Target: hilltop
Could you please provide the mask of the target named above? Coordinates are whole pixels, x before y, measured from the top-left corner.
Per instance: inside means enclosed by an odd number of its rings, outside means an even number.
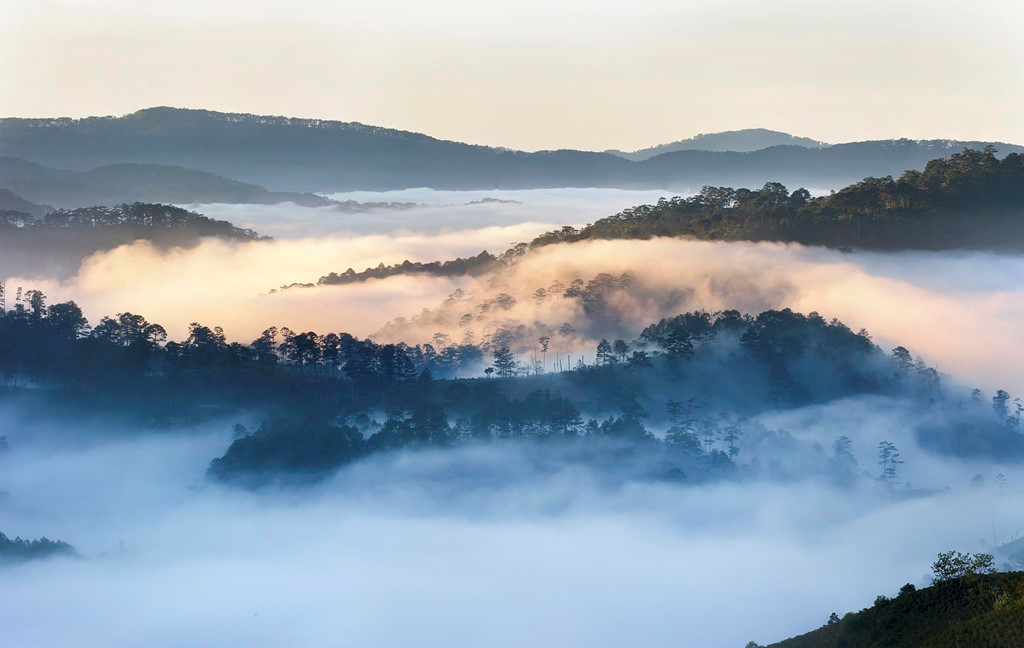
[[[23,276],[47,271],[62,279],[75,273],[84,259],[97,252],[110,250],[142,239],[158,247],[191,247],[210,237],[236,242],[258,241],[264,237],[251,230],[236,227],[226,221],[211,219],[200,214],[170,205],[137,202],[109,207],[92,207],[52,211],[40,218],[33,218],[28,213],[16,211],[0,211],[0,275],[17,274]]]
[[[665,153],[684,150],[693,150],[727,152],[751,152],[775,146],[798,146],[815,149],[827,147],[827,143],[774,130],[755,128],[697,135],[693,137],[668,143],[628,152],[611,149],[605,152],[635,161],[644,160]]]
[[[923,172],[910,171],[897,178],[868,178],[826,196],[812,198],[806,189],[789,190],[779,183],[769,183],[758,189],[705,186],[698,195],[659,200],[657,204],[636,206],[579,228],[568,225],[542,234],[528,243],[517,243],[496,257],[485,251],[474,257],[424,263],[411,261],[357,271],[350,269],[321,276],[315,285],[345,284],[402,274],[424,274],[436,276],[481,275],[514,263],[525,254],[548,245],[603,240],[685,237],[713,241],[771,241],[854,249],[904,250],[982,249],[1016,251],[1024,249],[1024,155],[1012,153],[999,161],[991,149],[980,152],[969,150],[929,162]],[[311,287],[310,282],[286,287]]]

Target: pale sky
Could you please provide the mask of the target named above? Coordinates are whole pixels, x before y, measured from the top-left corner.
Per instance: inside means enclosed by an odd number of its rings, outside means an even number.
[[[0,0],[0,116],[58,116],[119,115],[155,105],[338,119],[417,131],[448,139],[531,150],[553,148],[634,149],[714,131],[762,126],[831,142],[898,137],[1024,141],[1024,3],[1019,0],[841,0],[837,1],[537,0],[375,0],[369,1],[281,0]]]

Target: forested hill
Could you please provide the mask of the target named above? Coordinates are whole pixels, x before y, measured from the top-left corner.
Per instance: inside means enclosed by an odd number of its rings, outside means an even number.
[[[240,242],[260,240],[260,235],[252,230],[239,228],[226,221],[212,219],[182,208],[160,204],[133,203],[109,207],[93,207],[53,211],[39,218],[21,211],[0,210],[0,276],[26,276],[38,272],[46,272],[61,278],[74,274],[84,258],[96,252],[108,250],[138,240],[145,240],[162,247],[186,247],[195,245],[205,238],[211,237]]]
[[[1018,648],[1024,645],[1024,571],[949,579],[919,590],[908,584],[892,599],[881,595],[872,607],[840,618],[836,616],[828,623],[817,630],[770,645],[765,648]],[[757,644],[751,643],[747,648],[754,648]]]
[[[440,140],[421,134],[354,123],[312,119],[299,119],[160,107],[143,110],[121,117],[92,117],[84,119],[0,119],[0,153],[51,167],[84,171],[106,165],[126,163],[173,165],[206,171],[281,191],[322,192],[361,189],[395,189],[426,186],[447,189],[578,187],[665,188],[683,192],[711,183],[753,186],[776,180],[794,186],[839,187],[869,175],[882,176],[920,168],[930,159],[966,147],[981,149],[986,142],[890,140],[841,144],[819,149],[785,144],[751,152],[689,150],[668,152],[636,162],[608,153],[571,150],[526,152]],[[995,142],[1001,152],[1024,152],[1022,147]]]
[[[780,183],[768,183],[758,190],[705,186],[699,194],[685,199],[679,197],[629,209],[578,230],[568,227],[540,236],[531,243],[531,247],[593,239],[643,239],[658,236],[686,236],[709,240],[781,241],[817,245],[886,249],[953,249],[957,248],[1024,249],[1024,155],[1013,153],[1000,160],[990,146],[981,152],[968,149],[948,157],[929,161],[923,172],[907,171],[899,177],[867,178],[830,195],[813,199],[804,188],[791,193]]]
[[[182,232],[190,236],[217,236],[241,240],[256,240],[262,237],[252,230],[238,228],[226,221],[212,219],[195,212],[171,205],[135,202],[111,207],[94,207],[54,210],[39,218],[26,217],[25,213],[14,211],[0,211],[0,226],[9,237],[46,231],[74,231],[76,236],[82,236],[84,231],[125,228],[144,232],[157,241],[162,232]]]
[[[614,150],[605,151],[635,161],[647,159],[665,153],[686,150],[692,150],[726,152],[751,152],[775,146],[799,146],[807,148],[822,148],[829,145],[806,137],[798,137],[782,132],[765,129],[745,129],[715,133],[702,134],[686,139],[629,152]]]
[[[805,188],[791,192],[780,183],[769,183],[757,190],[707,186],[690,198],[661,199],[657,204],[636,206],[578,229],[569,225],[541,235],[528,243],[519,243],[497,257],[484,252],[474,258],[429,263],[411,262],[321,276],[317,285],[348,283],[400,274],[471,275],[499,269],[531,251],[553,244],[598,240],[685,237],[717,241],[778,241],[835,247],[892,250],[929,249],[957,249],[1024,250],[1024,155],[1013,153],[1000,160],[991,148],[981,152],[968,149],[948,157],[930,161],[923,172],[908,171],[898,178],[869,178],[826,196],[812,198]]]
[[[380,264],[376,267],[357,272],[352,267],[341,273],[332,272],[319,278],[316,285],[336,285],[356,283],[372,279],[380,279],[396,275],[411,274],[421,274],[433,276],[478,276],[499,268],[502,260],[486,251],[475,256],[466,258],[458,258],[442,262],[413,262],[406,260],[401,263],[390,265]],[[312,283],[281,286],[285,289],[296,287],[314,287]]]
[[[888,355],[872,343],[867,331],[853,332],[839,321],[782,310],[746,316],[734,311],[688,313],[654,323],[633,340],[598,341],[592,361],[554,362],[555,351],[568,349],[555,333],[538,340],[539,352],[527,363],[500,339],[432,345],[381,344],[344,333],[297,332],[272,326],[249,344],[229,343],[220,327],[191,323],[186,339],[170,342],[164,328],[135,313],[120,313],[90,325],[75,302],[48,304],[44,294],[30,289],[7,301],[14,309],[0,313],[0,399],[7,391],[59,416],[109,415],[132,421],[171,423],[232,416],[241,411],[264,414],[269,422],[251,434],[243,431],[211,471],[216,479],[264,479],[282,473],[321,474],[381,450],[436,448],[498,440],[562,442],[574,452],[613,451],[601,460],[634,467],[643,478],[700,481],[758,476],[787,480],[814,476],[844,484],[863,477],[849,448],[859,440],[837,439],[832,457],[781,430],[768,429],[754,419],[758,413],[860,396],[917,402],[943,414],[915,429],[921,444],[946,454],[1017,457],[1024,454],[1019,412],[1009,411],[1010,394],[1000,390],[988,405],[978,392],[967,399],[944,388],[941,374],[900,346]],[[879,479],[885,485],[897,481],[898,449],[886,443],[879,446],[888,458]]]
[[[227,203],[270,204],[289,202],[312,207],[335,205],[334,201],[311,193],[273,192],[255,184],[236,181],[213,174],[180,167],[155,164],[114,164],[83,171],[73,171],[49,168],[18,158],[0,157],[0,187],[27,199],[66,208],[74,208],[92,205],[114,205],[127,202],[155,202],[185,204],[198,203]]]
[[[45,537],[30,540],[19,537],[11,538],[0,532],[0,567],[8,564],[21,562],[29,560],[58,556],[75,557],[80,556],[72,545],[60,540],[51,540]]]

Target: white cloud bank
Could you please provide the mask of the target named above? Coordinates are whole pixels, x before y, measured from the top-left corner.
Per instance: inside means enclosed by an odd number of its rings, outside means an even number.
[[[404,276],[356,284],[266,294],[269,289],[295,281],[311,281],[328,272],[410,260],[444,259],[473,254],[484,248],[499,250],[498,242],[526,238],[523,225],[432,234],[379,235],[294,239],[241,244],[210,240],[193,249],[162,251],[142,242],[90,257],[71,281],[10,278],[7,286],[39,287],[54,300],[76,299],[94,323],[100,316],[131,310],[166,326],[172,337],[182,338],[190,321],[225,327],[230,339],[253,340],[268,325],[287,326],[294,330],[345,331],[364,336],[378,331],[385,322],[435,308],[454,290],[461,287],[471,295],[467,302],[447,308],[444,319],[389,329],[389,334],[411,343],[429,341],[435,332],[445,332],[458,342],[466,330],[457,324],[462,314],[473,314],[477,339],[510,321],[556,327],[566,321],[587,333],[581,343],[589,346],[593,337],[637,334],[646,323],[687,310],[733,308],[747,312],[786,307],[839,318],[855,330],[865,326],[886,349],[901,343],[944,371],[987,390],[1024,391],[1021,369],[1024,358],[1024,257],[977,252],[841,253],[824,249],[778,244],[715,243],[668,239],[645,241],[604,241],[544,248],[498,280]],[[589,325],[577,300],[553,298],[537,305],[532,292],[558,279],[566,283],[577,277],[588,280],[600,273],[631,273],[635,279],[629,294],[616,294],[609,299],[615,322]],[[504,291],[517,301],[510,310],[479,313],[479,303]]]
[[[0,505],[4,532],[67,538],[87,556],[86,560],[48,560],[5,568],[0,579],[0,623],[8,646],[369,646],[689,646],[735,648],[752,639],[764,643],[820,626],[833,610],[840,614],[869,606],[877,594],[893,595],[905,581],[923,585],[934,553],[951,548],[976,551],[996,520],[1002,541],[1019,520],[1024,471],[978,462],[941,462],[920,452],[898,424],[900,414],[867,401],[836,404],[821,418],[796,412],[795,434],[824,441],[837,432],[828,418],[838,416],[849,429],[891,428],[919,487],[953,489],[932,497],[894,501],[870,488],[843,492],[814,482],[725,484],[697,487],[650,483],[609,485],[579,466],[546,471],[515,446],[397,455],[354,466],[318,488],[250,493],[203,484],[205,463],[227,445],[228,422],[175,436],[122,431],[8,416],[13,450],[0,457],[0,486],[11,493]],[[1005,492],[967,487],[966,474],[1006,472],[1011,487]],[[856,441],[863,462],[870,469],[870,437]]]

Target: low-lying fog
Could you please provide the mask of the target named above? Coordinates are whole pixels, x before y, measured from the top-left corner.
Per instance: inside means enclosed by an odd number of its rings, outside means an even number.
[[[1024,471],[1020,467],[938,457],[919,448],[912,437],[914,406],[877,396],[760,415],[761,423],[828,448],[840,433],[851,437],[862,468],[875,475],[877,441],[892,440],[902,451],[901,480],[914,486],[896,498],[867,484],[852,492],[808,480],[789,483],[747,482],[695,487],[625,480],[517,444],[374,457],[311,489],[271,488],[254,493],[208,484],[203,471],[230,444],[231,419],[180,431],[124,429],[105,421],[48,420],[44,414],[0,405],[0,432],[11,444],[0,465],[0,530],[12,536],[61,538],[75,544],[86,558],[37,561],[4,568],[0,582],[2,643],[12,646],[525,646],[681,646],[737,648],[751,640],[766,643],[822,625],[830,613],[857,610],[908,581],[923,586],[934,554],[942,550],[976,551],[1023,530]],[[286,283],[315,281],[320,275],[409,259],[426,261],[500,250],[562,224],[581,224],[658,197],[657,193],[584,190],[521,192],[408,192],[335,196],[340,199],[429,203],[432,207],[362,213],[280,206],[201,206],[198,211],[273,235],[276,240],[236,245],[212,240],[188,250],[160,251],[143,242],[92,256],[70,280],[14,276],[7,285],[40,288],[54,301],[76,299],[92,320],[126,310],[143,314],[180,340],[189,322],[225,326],[229,339],[249,341],[268,325],[428,341],[439,331],[457,339],[466,332],[439,315],[445,308],[469,310],[476,341],[504,326],[574,326],[573,344],[589,347],[601,336],[634,336],[651,321],[686,310],[790,308],[839,318],[855,330],[865,326],[885,349],[902,343],[960,383],[1024,392],[1024,257],[979,253],[846,253],[800,246],[672,240],[597,242],[546,248],[497,278],[395,277],[363,284],[267,292]],[[629,272],[630,290],[608,295],[606,312],[596,319],[571,298],[534,299],[537,287]],[[480,305],[502,292],[513,298],[507,309],[480,311]],[[467,294],[456,306],[440,306],[457,287]],[[465,205],[486,197],[519,202]],[[44,609],[47,623],[22,623]],[[969,485],[975,473],[988,478],[983,488]],[[1005,490],[993,484],[997,473],[1007,475]],[[741,447],[741,464],[754,458]]]
[[[419,233],[434,234],[442,232],[520,227],[519,231],[533,235],[568,224],[575,225],[590,222],[636,205],[655,202],[660,198],[675,195],[662,190],[580,189],[551,189],[454,191],[420,188],[384,192],[362,191],[328,194],[329,198],[343,202],[352,201],[366,205],[378,203],[394,203],[407,206],[399,208],[378,207],[355,211],[340,211],[332,207],[312,208],[298,207],[293,204],[265,205],[200,204],[185,206],[213,218],[225,220],[276,238],[301,238],[320,235],[351,235]],[[508,241],[500,240],[494,244],[498,251],[508,245]]]
[[[75,543],[85,559],[53,559],[6,567],[0,579],[0,621],[7,646],[525,646],[679,646],[738,648],[753,639],[763,644],[822,625],[830,613],[859,610],[908,581],[923,586],[935,552],[952,548],[977,552],[993,535],[1002,543],[1021,526],[1023,470],[1009,466],[934,458],[916,447],[902,418],[913,415],[899,403],[871,397],[762,418],[827,446],[841,432],[852,435],[862,468],[875,472],[875,437],[892,439],[903,451],[905,477],[917,489],[938,489],[933,496],[900,499],[867,485],[852,492],[813,482],[724,484],[698,487],[619,481],[578,465],[553,462],[538,445],[504,445],[382,456],[350,467],[313,489],[267,489],[255,493],[209,485],[202,477],[208,461],[230,443],[230,420],[178,432],[117,429],[102,423],[55,421],[7,407],[0,415],[0,430],[10,436],[11,450],[0,457],[0,516],[4,533],[62,538]],[[1007,475],[1008,488],[1000,491],[991,480],[998,471]],[[969,486],[974,473],[987,475],[989,487]],[[22,623],[45,609],[46,623]]]
[[[523,324],[529,327],[525,340],[537,340],[541,329],[573,325],[573,339],[552,341],[557,352],[592,351],[596,339],[636,336],[648,323],[689,310],[734,308],[749,313],[784,307],[838,318],[855,330],[865,327],[885,349],[901,343],[939,369],[987,391],[1003,388],[1019,394],[1024,388],[1019,368],[1024,361],[1024,256],[973,252],[852,253],[782,244],[716,243],[668,239],[645,241],[607,241],[546,247],[494,282],[491,278],[400,276],[348,285],[268,292],[285,283],[314,281],[328,272],[412,260],[446,259],[504,247],[494,245],[498,239],[526,239],[504,229],[483,228],[456,232],[291,239],[240,244],[209,240],[192,249],[161,251],[142,241],[91,257],[71,280],[13,277],[6,285],[40,288],[54,301],[75,299],[94,323],[102,316],[130,310],[165,326],[173,340],[184,338],[189,322],[223,326],[230,340],[250,341],[271,324],[299,331],[345,331],[362,336],[382,332],[381,341],[429,342],[438,331],[458,342],[471,330],[477,343],[501,328]],[[609,313],[595,320],[576,300],[554,297],[538,304],[533,295],[538,287],[627,272],[633,276],[630,291],[609,297]],[[436,309],[460,287],[469,295],[464,302],[447,306],[446,321],[433,315],[409,320],[425,309]],[[504,292],[515,300],[509,308],[481,313],[483,303]],[[462,314],[476,317],[470,327],[462,326]]]

